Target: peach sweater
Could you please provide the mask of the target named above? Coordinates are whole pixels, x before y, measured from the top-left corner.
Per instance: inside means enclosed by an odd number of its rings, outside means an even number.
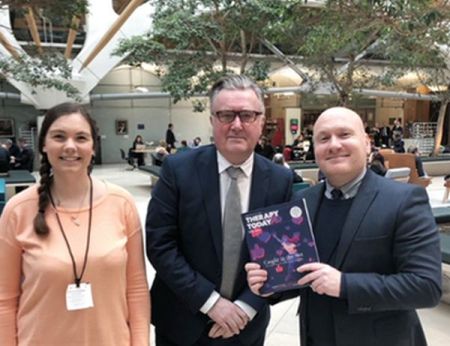
[[[141,225],[135,205],[129,193],[115,185],[107,184],[108,193],[102,198],[94,202],[90,247],[87,265],[82,282],[91,282],[94,308],[67,312],[65,301],[66,287],[74,281],[71,259],[52,208],[47,208],[46,217],[51,233],[45,238],[37,236],[32,226],[38,203],[37,186],[32,187],[12,198],[1,215],[0,226],[0,344],[10,346],[62,346],[142,346],[149,346],[150,307],[143,252]],[[77,216],[79,211],[58,209],[58,213],[76,260],[78,275],[81,271],[85,251],[89,208],[80,211],[79,216],[81,223],[78,228],[71,220],[70,215]]]

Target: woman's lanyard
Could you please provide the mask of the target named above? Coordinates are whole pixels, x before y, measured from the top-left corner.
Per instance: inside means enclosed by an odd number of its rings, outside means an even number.
[[[83,276],[87,265],[90,242],[91,229],[92,219],[93,197],[93,188],[92,179],[89,175],[90,186],[89,197],[89,216],[87,238],[86,247],[85,251],[83,264],[80,276],[78,276],[77,271],[76,262],[71,248],[67,237],[62,224],[58,213],[52,196],[49,190],[49,194],[50,200],[55,210],[57,220],[59,227],[64,239],[71,258],[75,283],[77,288],[79,288]]]

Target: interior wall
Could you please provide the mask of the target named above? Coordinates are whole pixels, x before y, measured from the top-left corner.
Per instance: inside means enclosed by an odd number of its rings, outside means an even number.
[[[35,126],[36,122],[36,116],[42,112],[36,110],[33,106],[22,104],[19,100],[5,99],[0,99],[0,119],[12,119],[14,122],[14,137],[19,137],[19,129],[30,129],[30,125]],[[0,91],[5,92],[9,92],[19,94],[18,90],[5,81],[1,81],[0,84]],[[10,137],[2,136],[4,137],[0,137],[0,142]]]
[[[404,112],[404,101],[400,99],[386,98],[377,98],[376,103],[376,123],[381,126],[382,124],[389,125],[390,123],[390,119],[395,118],[401,118],[403,124]]]
[[[116,163],[121,162],[120,149],[128,151],[137,135],[141,135],[146,142],[152,142],[156,145],[161,139],[165,139],[165,133],[169,122],[174,124],[173,130],[178,141],[177,146],[184,139],[190,142],[198,135],[204,144],[210,142],[211,132],[209,120],[209,112],[194,113],[191,101],[183,101],[173,104],[169,98],[152,99],[101,100],[92,102],[90,110],[100,129],[102,163]],[[121,66],[110,73],[102,80],[93,91],[93,94],[107,93],[127,93],[136,92],[137,87],[145,88],[151,92],[161,92],[161,83],[158,77],[150,72],[140,68]],[[116,134],[116,120],[127,121],[128,134]]]

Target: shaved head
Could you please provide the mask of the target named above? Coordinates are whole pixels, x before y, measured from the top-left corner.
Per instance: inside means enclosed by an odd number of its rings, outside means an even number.
[[[345,117],[354,122],[354,125],[359,127],[359,131],[360,130],[365,133],[364,126],[364,125],[361,118],[357,113],[350,109],[343,107],[333,107],[328,109],[321,113],[316,122],[314,126],[314,133],[318,124],[320,125],[320,121],[322,120],[323,121],[330,118],[334,118],[340,116]]]
[[[341,107],[334,107],[324,111],[317,120],[314,126],[314,139],[316,160],[321,170],[325,175],[330,184],[336,187],[340,187],[348,183],[359,176],[365,170],[367,162],[367,158],[370,151],[370,140],[365,132],[363,123],[359,115],[355,112],[347,108]]]

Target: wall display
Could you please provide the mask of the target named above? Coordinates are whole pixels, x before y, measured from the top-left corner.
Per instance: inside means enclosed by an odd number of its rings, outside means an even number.
[[[14,121],[15,120],[11,119],[0,118],[0,137],[14,137],[15,133],[14,128]]]
[[[128,121],[126,120],[116,120],[116,135],[124,135],[128,134]]]

